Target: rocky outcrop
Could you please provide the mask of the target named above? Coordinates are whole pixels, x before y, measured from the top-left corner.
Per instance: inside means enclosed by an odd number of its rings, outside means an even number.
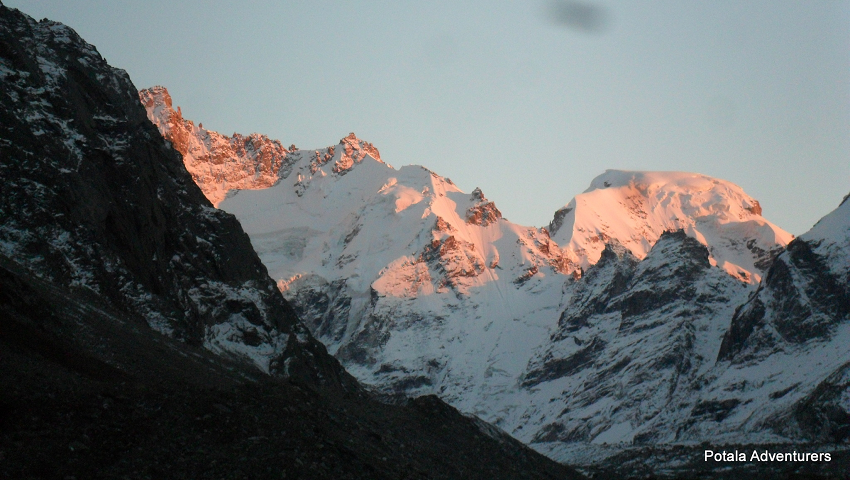
[[[459,240],[454,236],[449,235],[441,239],[436,239],[426,246],[420,257],[421,261],[427,262],[438,275],[438,280],[436,286],[438,291],[445,287],[458,287],[459,277],[476,277],[485,270],[484,259],[476,252],[474,243]]]
[[[353,132],[346,137],[340,140],[339,145],[342,150],[338,158],[335,162],[332,171],[337,174],[344,174],[357,163],[362,162],[367,155],[376,160],[380,161],[380,155],[377,149],[371,143],[363,141],[357,138]],[[334,159],[335,151],[334,147],[330,147],[327,155]]]
[[[798,344],[813,340],[828,340],[838,323],[847,319],[850,312],[850,291],[847,281],[830,272],[827,259],[816,254],[811,242],[796,238],[771,266],[755,294],[738,310],[733,318],[718,355],[718,359],[742,362],[775,349],[782,343]]]
[[[558,327],[552,338],[557,341],[563,340],[567,334],[576,332],[588,325],[587,321],[592,315],[604,313],[609,307],[609,303],[616,297],[625,291],[639,261],[625,248],[616,244],[608,244],[602,253],[599,262],[590,269],[580,282],[575,284],[571,302],[572,308],[565,309],[561,314],[558,323]]]
[[[294,144],[287,148],[279,141],[257,133],[246,135],[236,133],[228,137],[184,118],[180,109],[174,110],[172,99],[166,88],[161,85],[139,91],[140,101],[145,108],[149,119],[156,125],[162,135],[182,156],[184,164],[193,179],[213,205],[217,207],[230,191],[242,190],[265,189],[290,176],[293,166],[305,158],[309,158],[309,175],[315,174],[323,165],[332,164],[330,171],[335,175],[344,175],[367,156],[380,161],[378,149],[368,142],[359,139],[352,133],[340,140],[338,145],[319,150],[298,150]],[[298,183],[303,190],[305,185]]]
[[[466,216],[467,223],[482,226],[487,226],[497,221],[502,218],[501,212],[496,208],[495,203],[487,200],[484,196],[479,187],[472,191],[471,200],[475,203],[467,209]]]
[[[755,200],[753,200],[750,206],[745,206],[744,208],[748,211],[754,215],[762,215],[762,208],[759,202]]]
[[[181,111],[174,111],[171,97],[165,87],[156,86],[139,91],[139,97],[147,112],[149,119],[157,125],[163,135],[182,156],[185,167],[208,199],[215,205],[222,201],[229,190],[267,188],[277,182],[280,170],[286,166],[288,150],[280,141],[255,133],[247,136],[236,133],[229,137],[195,124],[192,120],[184,119]]]
[[[153,329],[192,345],[201,345],[221,354],[252,363],[264,371],[285,376],[302,376],[331,384],[350,383],[346,374],[298,321],[291,307],[283,300],[234,216],[213,208],[185,169],[179,154],[164,142],[139,105],[137,91],[124,71],[110,67],[95,49],[65,25],[45,20],[40,22],[5,7],[0,18],[0,72],[5,92],[0,98],[0,169],[4,180],[0,186],[0,253],[39,277],[77,292],[106,300],[112,308],[142,316]]]
[[[548,224],[547,229],[551,235],[556,235],[560,229],[564,226],[564,222],[570,212],[572,212],[575,208],[567,206],[559,209],[554,213],[553,220]]]

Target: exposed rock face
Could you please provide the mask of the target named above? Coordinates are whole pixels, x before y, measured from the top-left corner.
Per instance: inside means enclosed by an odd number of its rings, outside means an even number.
[[[556,341],[564,340],[565,335],[578,331],[587,326],[587,319],[594,314],[604,313],[612,299],[621,294],[626,288],[639,261],[627,249],[615,244],[608,244],[602,254],[598,263],[588,270],[581,281],[571,286],[573,291],[570,302],[573,307],[563,310],[558,321],[558,328],[553,334],[552,339]]]
[[[850,335],[850,204],[845,201],[834,211],[822,219],[808,232],[792,242],[771,266],[756,292],[735,313],[718,354],[719,364],[726,366],[725,379],[727,384],[742,378],[751,378],[753,370],[764,372],[789,371],[778,378],[768,377],[761,389],[770,392],[769,409],[762,406],[756,417],[778,435],[824,442],[842,442],[850,438],[850,405],[847,401],[850,390],[850,355],[846,348]],[[755,395],[755,386],[743,386],[725,395],[744,400]]]
[[[847,283],[830,272],[828,260],[815,253],[811,242],[796,238],[772,265],[760,287],[753,296],[734,317],[719,353],[719,359],[743,361],[772,350],[782,343],[799,344],[812,340],[828,340],[838,324],[846,319],[850,309],[850,294]]]
[[[745,206],[745,209],[755,215],[759,215],[759,217],[762,213],[762,209],[758,201],[754,200],[753,201],[751,206]]]
[[[468,223],[481,226],[486,226],[496,222],[503,217],[501,213],[496,207],[494,203],[487,200],[480,189],[476,188],[472,193],[472,201],[477,202],[466,211],[466,218]]]
[[[790,243],[786,249],[773,263],[757,291],[736,314],[726,335],[718,359],[739,362],[773,353],[783,345],[798,345],[813,341],[829,341],[835,336],[838,327],[850,317],[850,204],[843,202],[836,210],[819,222],[812,230]]]
[[[180,156],[165,144],[139,104],[137,92],[126,73],[108,66],[96,50],[68,27],[48,20],[39,22],[3,7],[0,28],[0,75],[4,89],[0,101],[0,171],[4,180],[0,186],[0,253],[40,277],[86,295],[99,296],[119,310],[141,314],[153,328],[185,342],[253,362],[263,371],[285,375],[303,375],[337,384],[345,374],[299,322],[290,306],[282,299],[235,217],[212,207],[183,167]]]
[[[158,127],[164,138],[170,141],[175,149],[181,154],[186,168],[208,199],[215,205],[222,201],[229,190],[267,188],[277,182],[279,172],[285,165],[288,150],[278,141],[256,133],[246,136],[238,134],[228,137],[195,125],[193,121],[184,119],[182,113],[173,109],[171,97],[165,87],[158,86],[139,91],[139,97],[150,118]]]
[[[341,155],[336,160],[332,169],[333,173],[344,174],[353,167],[355,163],[362,162],[367,155],[376,161],[381,161],[378,150],[371,143],[363,141],[357,138],[353,132],[346,137],[340,140],[339,145],[342,149]],[[335,151],[335,147],[330,147],[326,156],[334,157]]]
[[[362,162],[367,155],[371,158],[380,161],[379,152],[371,143],[359,140],[353,132],[341,140],[338,145],[315,151],[299,150],[292,144],[288,149],[278,140],[271,139],[265,135],[254,133],[246,136],[236,133],[228,137],[183,118],[182,112],[174,110],[171,97],[165,87],[157,86],[139,91],[139,97],[146,110],[148,117],[158,128],[163,137],[171,142],[175,149],[181,153],[185,166],[195,182],[214,206],[218,206],[230,190],[265,189],[290,176],[293,166],[303,158],[309,158],[309,175],[315,174],[323,165],[330,163],[334,174],[343,175],[356,164]]]
[[[748,287],[710,264],[706,247],[683,232],[664,232],[649,253],[641,262],[622,246],[608,245],[603,251],[599,262],[590,267],[583,278],[569,286],[565,296],[568,300],[549,344],[543,347],[530,361],[522,385],[534,401],[524,414],[531,418],[524,430],[533,425],[535,430],[525,432],[541,449],[556,448],[559,442],[628,443],[667,443],[676,441],[676,430],[669,425],[669,417],[686,406],[699,389],[698,378],[712,367],[719,342],[735,304],[746,296]]]

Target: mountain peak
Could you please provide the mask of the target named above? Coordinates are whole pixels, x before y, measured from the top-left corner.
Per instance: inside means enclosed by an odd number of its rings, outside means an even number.
[[[730,182],[698,173],[674,171],[633,171],[609,169],[602,174],[593,179],[589,187],[584,193],[605,189],[619,189],[623,188],[647,196],[660,193],[688,193],[717,192],[722,189],[726,189],[737,194],[736,196],[741,198],[744,209],[751,209],[756,201],[744,193],[740,187]]]
[[[144,106],[159,104],[169,107],[172,107],[172,99],[166,87],[157,85],[140,91],[140,98]]]
[[[661,192],[665,194],[698,194],[703,192],[722,193],[724,189],[735,193],[736,200],[740,201],[742,209],[754,215],[761,215],[762,209],[759,202],[745,194],[741,188],[733,183],[697,173],[670,171],[632,171],[609,169],[592,180],[590,187],[583,193],[588,193],[596,190],[612,188],[616,189],[621,188],[647,196]]]
[[[761,205],[736,184],[697,173],[607,170],[592,181],[588,189],[556,212],[549,228],[555,241],[575,252],[584,269],[598,260],[606,242],[614,238],[640,258],[644,258],[664,231],[681,230],[709,248],[712,263],[721,266],[729,273],[748,283],[758,282],[767,264],[777,250],[785,246],[793,237],[763,218]]]
[[[384,163],[381,159],[377,148],[369,142],[367,142],[357,137],[355,133],[351,132],[348,136],[342,138],[338,144],[342,151],[333,167],[333,173],[344,174],[357,163],[361,162],[367,155],[380,163]],[[331,156],[334,156],[334,149],[331,147],[329,152]]]

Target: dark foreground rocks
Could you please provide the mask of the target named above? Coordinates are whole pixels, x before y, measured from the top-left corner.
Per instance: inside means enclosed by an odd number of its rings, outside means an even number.
[[[30,276],[3,258],[0,279],[0,478],[16,479],[171,478],[271,479],[290,478],[331,479],[361,478],[380,479],[482,479],[505,478],[554,479],[581,478],[570,468],[554,463],[479,420],[462,415],[433,396],[389,405],[377,402],[364,389],[342,389],[264,375],[251,365],[236,363],[153,332],[142,320],[115,310],[95,298],[85,299]]]

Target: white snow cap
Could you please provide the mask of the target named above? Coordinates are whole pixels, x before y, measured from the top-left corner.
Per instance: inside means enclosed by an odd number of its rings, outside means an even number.
[[[597,262],[606,243],[616,241],[632,251],[636,257],[643,259],[664,231],[681,229],[708,247],[712,262],[745,282],[756,283],[760,279],[772,251],[785,246],[794,237],[763,218],[760,204],[734,183],[695,173],[608,170],[592,181],[590,187],[557,212],[549,227],[553,240],[575,253],[577,262],[585,268]]]

